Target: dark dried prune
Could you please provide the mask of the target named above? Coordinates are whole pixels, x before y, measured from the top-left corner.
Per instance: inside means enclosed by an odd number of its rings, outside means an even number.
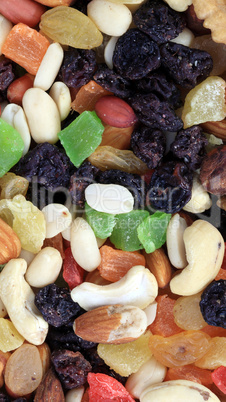
[[[183,128],[183,123],[181,119],[176,115],[172,105],[165,101],[161,101],[155,94],[150,93],[148,94],[137,94],[130,98],[129,102],[135,113],[140,122],[150,127],[155,128],[166,131],[178,131]]]
[[[172,151],[173,155],[180,159],[183,159],[184,163],[188,166],[190,170],[195,170],[200,168],[203,159],[206,154],[205,146],[209,143],[201,127],[197,126],[192,126],[192,127],[179,131],[175,139],[171,145],[170,150]]]
[[[145,203],[145,194],[146,192],[145,183],[139,175],[127,173],[117,169],[109,169],[111,170],[100,172],[97,178],[97,182],[104,184],[116,184],[121,185],[127,188],[132,194],[134,198],[134,208],[136,209],[143,208]]]
[[[185,19],[182,13],[179,13],[170,8],[166,3],[160,0],[148,0],[135,12],[133,17],[135,25],[142,31],[149,35],[153,40],[160,44],[164,43],[178,36],[180,32],[184,29],[185,25]]]
[[[135,128],[131,136],[131,140],[130,144],[131,148],[136,156],[146,163],[150,169],[156,168],[162,159],[166,148],[166,139],[164,134],[160,130],[151,128],[143,125],[141,125]]]
[[[84,357],[80,352],[75,352],[63,349],[65,350],[54,351],[51,356],[51,360],[54,366],[56,372],[62,384],[65,389],[70,389],[79,387],[86,383],[88,373],[92,371],[92,366]]]
[[[186,46],[176,43],[170,42],[161,46],[160,50],[161,54],[161,59],[162,65],[167,71],[170,77],[178,84],[185,88],[191,89],[208,77],[213,67],[213,62],[212,58],[209,53],[205,51],[197,49],[190,48]]]
[[[70,180],[70,184],[69,191],[71,196],[72,202],[72,203],[77,205],[81,208],[84,208],[85,202],[85,189],[86,189],[88,185],[92,184],[94,182],[99,171],[99,169],[91,164],[90,162],[86,161],[84,161],[80,167],[77,170],[71,177]]]
[[[46,142],[38,145],[21,158],[17,165],[13,169],[14,172],[19,175],[26,178],[30,182],[35,178],[37,179],[37,183],[41,184],[47,189],[53,190],[59,187],[67,188],[69,186],[70,178],[72,172],[75,168],[65,153],[56,146]]]
[[[184,163],[172,161],[169,161],[160,166],[156,168],[151,178],[147,195],[147,206],[167,213],[174,213],[180,211],[186,203],[190,200],[191,196],[192,183],[193,175],[191,171],[189,171],[187,167]]]
[[[76,318],[79,314],[81,309],[78,303],[74,302],[71,297],[70,292],[67,288],[60,288],[55,284],[51,284],[46,286],[39,290],[35,297],[35,304],[36,306],[42,314],[44,319],[51,325],[55,327],[59,327],[68,323],[72,318]]]
[[[168,78],[166,76],[161,70],[157,70],[157,71],[149,73],[149,74],[140,80],[134,82],[136,88],[136,92],[144,94],[145,93],[152,93],[156,95],[161,101],[166,101],[170,103],[175,108],[182,106],[181,95],[179,90],[176,86],[174,82]]]
[[[126,98],[131,96],[133,92],[131,81],[123,77],[119,74],[118,74],[114,71],[108,68],[105,64],[100,64],[102,65],[99,65],[97,70],[93,76],[93,80],[96,82],[105,89],[111,91],[114,95],[119,97],[122,98]]]
[[[0,100],[1,102],[7,99],[7,89],[8,87],[12,82],[15,78],[15,74],[14,74],[12,66],[12,62],[8,59],[4,58],[4,59],[0,61]]]
[[[215,326],[226,328],[226,280],[220,279],[222,280],[214,281],[207,286],[203,292],[201,296],[200,306],[201,312],[205,321],[210,325]]]
[[[124,77],[128,79],[135,80],[139,79],[145,76],[153,70],[157,69],[160,65],[160,54],[159,49],[156,43],[149,38],[148,36],[137,29],[130,29],[118,39],[115,48],[113,55],[113,63],[114,67],[119,74]]]
[[[96,55],[94,50],[90,49],[86,50],[82,49],[69,48],[64,54],[64,59],[62,64],[58,75],[58,79],[63,81],[69,88],[78,88],[85,84],[89,82],[92,77],[97,65],[96,60]]]

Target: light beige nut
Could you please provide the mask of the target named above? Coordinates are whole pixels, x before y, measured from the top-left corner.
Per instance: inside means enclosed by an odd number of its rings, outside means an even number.
[[[59,43],[55,42],[50,44],[42,60],[35,77],[33,85],[36,88],[40,88],[46,91],[50,88],[54,81],[59,71],[60,67],[62,63],[64,54],[62,46]]]
[[[167,228],[166,241],[167,250],[169,259],[172,265],[176,268],[180,269],[184,268],[187,264],[185,248],[183,237],[184,232],[187,227],[187,224],[184,218],[180,217],[179,213],[172,216],[172,217]]]
[[[141,336],[145,331],[147,327],[147,317],[143,310],[135,306],[111,305],[105,305],[87,312],[75,319],[73,326],[75,334],[85,340],[98,343],[102,343],[121,344],[130,342]]]
[[[39,312],[34,303],[35,295],[31,288],[25,280],[24,275],[27,268],[27,262],[19,257],[18,259],[11,259],[6,265],[0,275],[0,296],[7,310],[9,317],[20,334],[29,342],[35,345],[39,345],[43,343],[46,337],[48,330],[48,325]]]
[[[6,18],[2,15],[0,15],[0,55],[2,55],[2,53],[1,49],[6,39],[6,38],[11,30],[13,26],[13,24]]]
[[[218,43],[226,43],[226,28],[225,30],[226,22],[226,5],[224,1],[220,0],[208,0],[208,3],[204,0],[193,0],[194,11],[199,19],[204,20],[203,25],[206,28],[210,28],[213,40]]]
[[[116,44],[119,37],[117,36],[112,36],[105,47],[104,52],[104,56],[105,62],[110,69],[113,69],[113,55]]]
[[[192,4],[192,0],[164,0],[171,8],[179,12],[183,12],[184,11]]]
[[[51,97],[55,102],[58,108],[60,115],[61,121],[63,121],[68,115],[70,111],[71,107],[71,98],[70,91],[66,84],[62,82],[58,81],[55,81],[50,90],[49,94]]]
[[[195,37],[193,33],[190,29],[186,28],[184,28],[182,32],[175,38],[170,41],[176,43],[186,46],[191,47],[192,47],[192,44]]]
[[[224,240],[220,232],[213,225],[206,221],[200,219],[196,221],[184,231],[184,240],[188,265],[177,275],[170,281],[170,288],[173,293],[183,296],[187,296],[195,294],[203,290],[217,275],[221,267],[224,255]]]
[[[206,401],[211,402],[220,402],[219,398],[208,388],[196,382],[185,380],[173,380],[160,383],[157,383],[151,386],[146,388],[142,393],[140,397],[140,402],[150,402],[154,401],[163,402],[192,402],[202,402]]]
[[[142,309],[146,308],[151,303],[154,301],[158,293],[158,285],[155,277],[148,269],[143,266],[134,266],[129,270],[125,276],[118,281],[110,284],[101,286],[92,283],[84,282],[80,285],[79,285],[71,291],[71,298],[87,311],[105,305],[115,305],[113,304],[131,305],[136,306]]]
[[[0,297],[0,318],[3,318],[7,315],[7,311],[5,306]]]
[[[67,207],[61,204],[55,203],[51,203],[47,205],[42,209],[46,222],[46,238],[51,238],[55,236],[70,227],[70,226],[72,222],[72,216],[70,212]]]
[[[84,386],[80,386],[80,387],[69,390],[66,394],[65,398],[65,402],[82,402],[82,398],[84,394],[85,389]]]
[[[153,384],[160,383],[164,380],[167,371],[166,367],[156,360],[153,355],[148,361],[144,363],[136,373],[131,374],[126,382],[125,386],[128,392],[135,398],[140,399],[140,396],[145,389]]]
[[[157,309],[157,302],[155,301],[152,303],[144,309],[142,310],[145,312],[147,319],[147,326],[151,325],[154,321],[156,317]]]
[[[226,210],[226,195],[225,195],[221,197],[217,200],[217,201],[216,203],[218,207],[224,210],[225,212]]]
[[[4,264],[11,260],[12,258],[16,258],[19,256],[21,249],[21,243],[18,237],[11,227],[4,221],[0,218],[0,264]]]
[[[192,192],[190,201],[183,207],[183,210],[196,214],[204,212],[206,210],[210,209],[212,205],[212,201],[209,194],[206,190],[202,185],[197,174],[195,174],[193,179]]]

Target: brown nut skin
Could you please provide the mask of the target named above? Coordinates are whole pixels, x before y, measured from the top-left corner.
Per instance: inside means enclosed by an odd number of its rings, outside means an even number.
[[[63,389],[60,381],[57,377],[52,368],[50,368],[45,375],[42,380],[36,391],[34,399],[34,402],[46,402],[50,401],[59,402],[64,402],[65,400]]]
[[[210,193],[222,196],[222,195],[226,194],[226,145],[222,145],[217,147],[210,151],[204,159],[200,171],[200,180],[204,188]]]

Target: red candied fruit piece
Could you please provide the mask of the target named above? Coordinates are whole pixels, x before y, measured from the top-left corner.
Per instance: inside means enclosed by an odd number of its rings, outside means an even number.
[[[226,367],[224,366],[220,366],[211,373],[212,379],[214,383],[218,388],[221,391],[225,394],[226,394]]]
[[[84,269],[77,263],[72,254],[71,249],[69,246],[65,251],[65,256],[63,264],[63,277],[65,281],[68,285],[70,289],[71,290],[82,283],[84,278]]]
[[[118,381],[112,377],[105,374],[99,373],[88,373],[88,378],[87,378],[89,385],[89,389],[88,393],[89,395],[89,402],[136,402],[131,396],[123,385]]]

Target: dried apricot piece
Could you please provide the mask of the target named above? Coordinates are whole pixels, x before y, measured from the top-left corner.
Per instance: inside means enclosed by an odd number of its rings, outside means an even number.
[[[166,294],[162,295],[158,295],[156,299],[157,303],[157,311],[155,320],[149,327],[149,328],[154,335],[159,335],[167,337],[182,332],[183,330],[177,326],[174,320],[173,309],[175,302],[176,301],[172,299]]]
[[[96,105],[97,100],[103,96],[110,95],[113,93],[107,90],[106,90],[94,81],[92,80],[80,88],[79,89],[75,97],[75,98],[71,104],[72,109],[79,113],[81,113],[86,110],[90,111],[94,111],[95,103]]]
[[[25,24],[21,23],[17,23],[11,30],[4,43],[2,47],[2,53],[8,58],[12,60],[24,68],[32,75],[36,75],[37,72],[43,58],[50,43],[47,38],[46,38],[34,29],[31,28]]]
[[[168,381],[180,379],[183,379],[199,383],[207,387],[214,383],[213,382],[211,375],[211,371],[210,370],[202,369],[193,365],[186,365],[186,366],[170,368],[168,370],[165,378],[164,381]]]

